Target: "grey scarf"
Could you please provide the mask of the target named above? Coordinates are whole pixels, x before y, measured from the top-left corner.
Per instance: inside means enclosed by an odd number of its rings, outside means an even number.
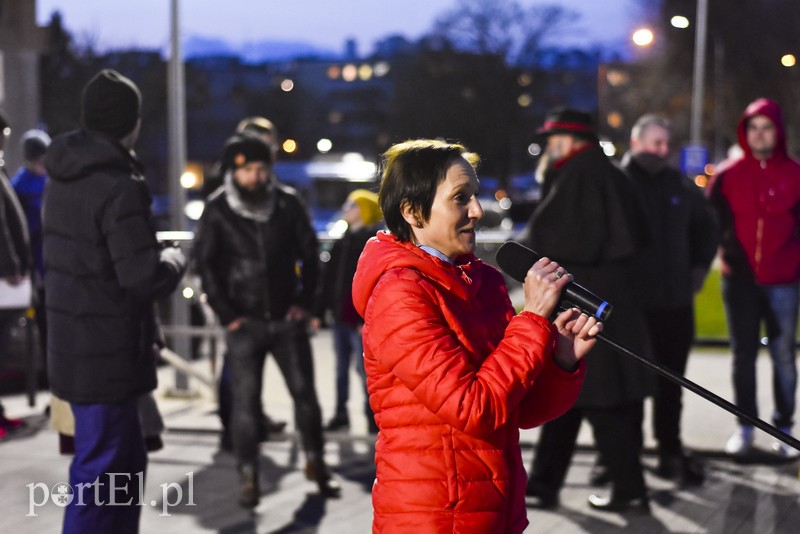
[[[234,182],[232,172],[229,171],[225,173],[224,184],[226,200],[230,208],[237,214],[242,217],[260,222],[268,222],[274,211],[277,196],[273,194],[274,188],[271,181],[267,184],[269,193],[264,201],[254,202],[250,202],[242,197]]]

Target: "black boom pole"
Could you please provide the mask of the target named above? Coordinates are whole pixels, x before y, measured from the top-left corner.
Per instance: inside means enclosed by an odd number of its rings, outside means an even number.
[[[761,419],[746,414],[735,405],[710,391],[650,359],[635,353],[627,348],[615,342],[602,334],[597,334],[597,339],[621,353],[634,358],[650,369],[671,381],[676,383],[689,390],[756,427],[800,451],[800,441]]]
[[[599,341],[606,344],[622,354],[632,357],[651,370],[689,390],[729,412],[746,422],[760,429],[793,448],[800,450],[800,441],[761,419],[746,414],[735,405],[699,385],[650,359],[638,354],[610,339],[601,333],[596,336]],[[523,282],[528,269],[540,258],[536,252],[514,241],[510,241],[503,244],[498,250],[496,260],[501,269],[517,281]],[[611,305],[582,287],[578,286],[573,282],[565,287],[559,305],[563,309],[576,307],[586,314],[604,320],[611,314]]]

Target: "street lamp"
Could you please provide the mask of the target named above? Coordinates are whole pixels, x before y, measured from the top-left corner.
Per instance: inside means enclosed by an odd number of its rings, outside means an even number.
[[[636,46],[642,47],[646,47],[651,45],[654,41],[654,35],[652,31],[648,28],[641,28],[634,31],[631,38],[633,42]]]
[[[693,145],[698,146],[702,144],[701,122],[702,120],[702,107],[704,96],[705,59],[706,51],[706,32],[707,24],[708,4],[707,0],[698,0],[697,13],[697,25],[695,41],[695,50],[693,80],[692,105],[691,110],[691,133],[690,138]]]
[[[689,27],[690,23],[689,19],[686,16],[677,15],[670,18],[670,24],[674,27],[680,29],[685,29]]]

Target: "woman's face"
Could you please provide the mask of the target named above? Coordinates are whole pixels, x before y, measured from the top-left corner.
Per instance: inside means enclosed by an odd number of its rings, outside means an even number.
[[[476,241],[475,231],[477,221],[485,214],[477,198],[479,183],[474,168],[464,158],[459,158],[448,169],[444,180],[438,185],[433,201],[429,220],[425,221],[404,209],[404,217],[411,226],[418,245],[427,245],[441,252],[452,260],[461,255],[474,252]],[[417,227],[417,219],[422,227]]]

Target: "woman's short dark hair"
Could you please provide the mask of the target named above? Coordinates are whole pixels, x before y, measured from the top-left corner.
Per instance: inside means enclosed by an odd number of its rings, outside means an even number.
[[[438,185],[445,179],[448,168],[459,158],[463,158],[476,168],[479,161],[478,155],[467,150],[463,145],[428,139],[415,139],[396,144],[389,148],[382,156],[382,174],[379,195],[379,202],[387,229],[402,241],[411,241],[412,235],[411,226],[403,219],[402,208],[405,203],[426,223],[429,219],[432,205]]]

